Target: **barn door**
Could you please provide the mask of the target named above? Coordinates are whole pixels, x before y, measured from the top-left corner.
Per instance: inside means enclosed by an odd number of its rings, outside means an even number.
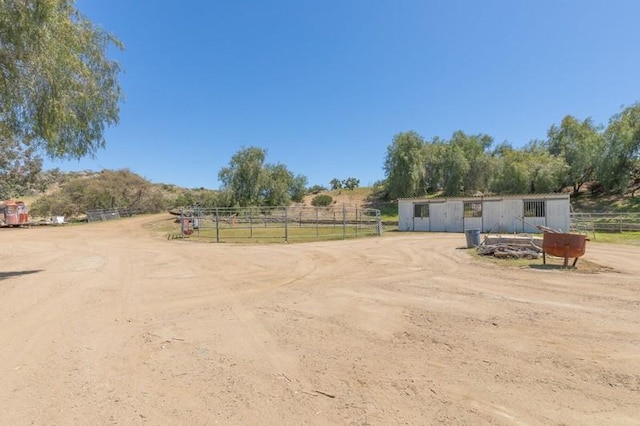
[[[502,215],[501,219],[504,230],[503,232],[514,233],[519,233],[524,232],[524,225],[522,220],[523,210],[523,203],[521,199],[504,199],[502,202]]]
[[[446,202],[434,202],[430,204],[430,232],[446,232],[446,221],[447,217]]]
[[[445,232],[464,232],[464,212],[463,201],[446,201],[446,227]]]

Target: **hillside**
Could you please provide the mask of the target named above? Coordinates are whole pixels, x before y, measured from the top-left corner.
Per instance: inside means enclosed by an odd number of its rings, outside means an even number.
[[[130,189],[137,185],[144,189],[145,194],[154,193],[156,201],[155,206],[155,211],[161,211],[168,208],[196,205],[208,205],[214,199],[219,199],[220,195],[219,191],[202,188],[188,189],[165,183],[154,184],[128,171],[106,171],[96,172],[85,171],[81,172],[49,174],[47,184],[42,191],[33,191],[20,199],[26,202],[29,207],[36,206],[38,201],[46,197],[56,197],[66,186],[79,179],[86,182],[74,185],[86,193],[95,180],[103,181],[109,177],[120,176],[121,180],[116,180],[108,186],[108,192],[115,194],[128,191],[117,189],[118,185],[124,185]],[[310,207],[314,197],[321,194],[331,196],[333,206],[342,204],[380,209],[384,220],[389,221],[397,221],[397,202],[381,200],[376,187],[361,187],[353,189],[340,189],[309,193],[304,198],[302,204]],[[593,195],[586,185],[579,193],[573,196],[571,200],[572,210],[576,212],[605,212],[609,213],[626,212],[640,212],[640,197],[634,197],[632,193],[624,195]],[[71,217],[76,216],[70,212],[56,213],[44,213],[40,216],[47,217],[53,214],[61,214]],[[32,210],[32,217],[38,217],[38,208]],[[68,203],[68,198],[63,201],[61,196],[58,204]],[[82,207],[75,212],[85,212]]]
[[[340,205],[344,204],[369,208],[380,209],[384,220],[397,220],[397,203],[393,201],[388,201],[380,199],[376,193],[376,189],[372,187],[360,187],[352,190],[344,189],[329,190],[316,193],[308,194],[304,197],[303,204],[307,206],[312,206],[311,202],[315,196],[322,194],[332,196],[334,205]]]

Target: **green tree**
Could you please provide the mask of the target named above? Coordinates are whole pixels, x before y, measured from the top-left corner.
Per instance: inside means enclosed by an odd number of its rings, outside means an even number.
[[[443,190],[445,195],[452,196],[459,196],[463,194],[465,181],[466,177],[469,172],[470,168],[469,162],[466,157],[462,147],[456,144],[449,144],[446,151],[444,152],[443,175]]]
[[[221,169],[219,173],[219,178],[223,185],[223,192],[229,197],[230,205],[247,206],[270,205],[270,206],[285,205],[292,201],[301,201],[306,192],[307,178],[301,174],[296,176],[283,164],[271,164],[265,163],[266,155],[266,150],[255,147],[243,148],[232,156],[228,167]]]
[[[635,159],[630,175],[630,179],[628,188],[631,192],[631,198],[635,197],[636,191],[640,190],[640,159]]]
[[[358,187],[360,183],[359,179],[351,177],[349,177],[343,181],[343,187],[349,190],[352,190]]]
[[[497,165],[495,175],[491,185],[492,192],[500,194],[524,194],[529,192],[530,188],[530,183],[528,166],[525,152],[521,150],[517,150],[507,143],[503,143],[494,150],[494,154],[497,161]]]
[[[563,158],[551,155],[545,147],[545,143],[541,141],[533,140],[523,148],[526,164],[529,171],[530,193],[547,193],[562,191],[567,174],[569,173],[570,167]]]
[[[387,193],[391,199],[409,197],[413,197],[424,195],[426,191],[425,179],[424,148],[425,143],[423,138],[417,133],[413,131],[409,131],[395,135],[392,142],[388,147],[384,165],[386,180]]]
[[[122,94],[118,79],[120,68],[118,63],[107,58],[106,53],[110,47],[122,48],[121,42],[114,36],[95,26],[75,9],[73,0],[0,0],[0,140],[14,140],[43,148],[49,156],[76,158],[93,154],[105,145],[104,134],[105,127],[117,123]]]
[[[223,186],[223,190],[228,191],[231,195],[231,199],[232,203],[240,206],[252,206],[259,205],[261,196],[261,191],[264,186],[265,175],[264,164],[266,156],[266,150],[255,147],[243,148],[232,156],[228,167],[221,169],[218,176]]]
[[[17,197],[24,195],[31,189],[38,186],[40,175],[42,168],[42,159],[36,155],[33,147],[26,144],[17,143],[14,139],[0,139],[0,200]]]
[[[260,204],[275,206],[288,205],[291,200],[290,190],[293,184],[294,178],[293,174],[289,171],[285,165],[281,164],[274,165],[268,164],[265,167],[264,174],[263,187],[261,191]]]
[[[563,181],[564,186],[571,186],[574,192],[578,192],[584,184],[594,179],[599,157],[603,154],[604,140],[601,134],[590,118],[581,122],[572,116],[568,115],[563,118],[560,126],[552,125],[547,134],[547,146],[550,153],[555,156],[562,158],[569,167]]]
[[[334,178],[329,182],[329,183],[332,190],[342,189],[343,182],[340,179]]]
[[[446,170],[445,155],[449,148],[446,142],[437,137],[425,144],[423,150],[425,173],[425,190],[429,193],[434,193],[443,189]]]
[[[606,191],[614,191],[621,192],[627,189],[633,174],[636,163],[640,155],[640,103],[636,103],[611,118],[604,134],[606,145],[597,173],[598,179]]]
[[[450,143],[451,149],[455,150],[456,148],[460,150],[466,161],[462,161],[457,152],[451,152],[448,158],[453,162],[449,167],[457,166],[463,169],[450,172],[450,180],[455,177],[456,181],[445,185],[455,191],[457,185],[461,184],[462,192],[466,194],[472,194],[479,191],[484,192],[488,190],[490,179],[493,173],[493,166],[490,155],[489,149],[493,143],[493,138],[487,134],[468,135],[461,131],[456,131],[452,136]],[[457,182],[461,178],[462,182]]]
[[[567,173],[568,167],[562,158],[553,156],[548,152],[544,144],[538,141],[533,141],[521,149],[516,150],[506,143],[501,145],[494,150],[494,157],[496,165],[494,177],[491,183],[491,190],[496,193],[510,194],[545,193],[558,191],[562,186],[563,180]]]
[[[289,192],[292,201],[297,202],[302,202],[305,196],[308,191],[307,190],[308,180],[306,176],[300,174],[295,176],[290,187]]]

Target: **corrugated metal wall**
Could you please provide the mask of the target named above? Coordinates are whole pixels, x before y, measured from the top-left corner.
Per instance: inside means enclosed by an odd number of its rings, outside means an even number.
[[[538,225],[544,226],[568,232],[570,219],[570,207],[568,194],[567,196],[530,196],[503,198],[493,198],[414,200],[407,199],[399,200],[399,231],[463,232],[469,229],[479,229],[483,232],[498,233],[539,233]],[[481,217],[465,217],[464,203],[482,203]],[[415,217],[415,204],[428,204],[428,217]]]

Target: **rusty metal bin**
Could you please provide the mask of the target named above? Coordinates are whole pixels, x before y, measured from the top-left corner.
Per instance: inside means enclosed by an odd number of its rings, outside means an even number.
[[[584,255],[586,248],[586,243],[589,239],[584,235],[578,234],[562,233],[544,232],[543,237],[543,263],[546,263],[546,254],[558,257],[564,258],[564,268],[568,267],[568,258],[575,258],[572,266],[575,266],[579,257]]]

